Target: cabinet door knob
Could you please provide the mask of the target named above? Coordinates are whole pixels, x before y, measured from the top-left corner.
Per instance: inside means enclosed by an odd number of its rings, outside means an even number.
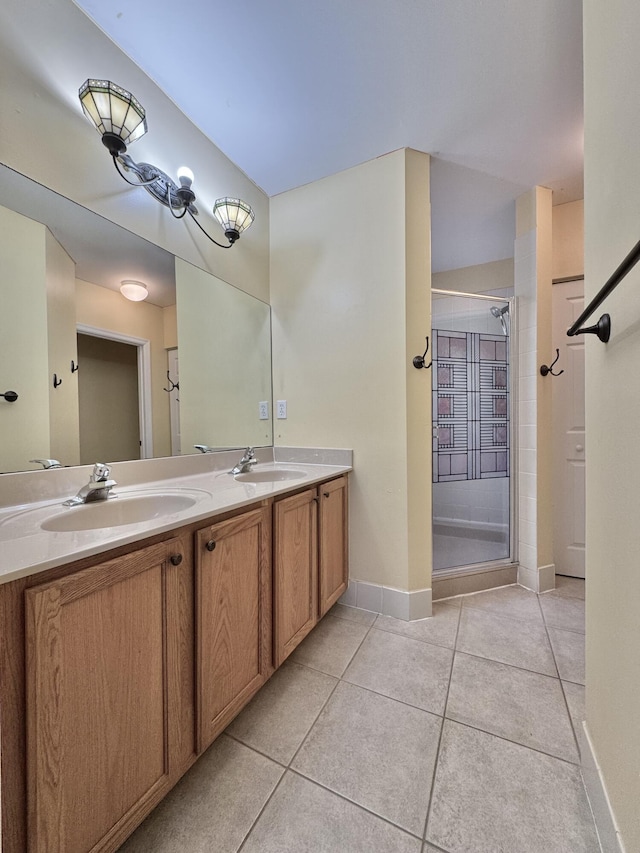
[[[180,565],[183,559],[183,558],[182,554],[175,554],[170,557],[170,561],[172,565],[176,566]]]
[[[209,540],[206,544],[206,549],[211,552],[215,549],[216,545],[216,544],[215,540]]]
[[[329,498],[330,497],[330,493],[328,492],[324,492],[323,494],[325,498]]]

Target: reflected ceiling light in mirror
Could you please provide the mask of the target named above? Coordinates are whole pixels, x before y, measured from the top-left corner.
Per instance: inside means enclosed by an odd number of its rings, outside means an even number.
[[[148,290],[146,285],[141,282],[133,280],[122,280],[120,287],[120,291],[124,297],[131,301],[137,302],[145,300],[148,295]]]
[[[103,143],[111,155],[115,166],[122,178],[133,186],[142,186],[157,200],[169,209],[174,218],[181,219],[188,214],[205,236],[220,248],[230,248],[255,219],[250,205],[238,199],[225,198],[215,201],[213,212],[217,220],[222,226],[229,241],[226,245],[217,241],[204,228],[197,217],[199,212],[195,204],[196,197],[192,187],[194,176],[190,169],[183,167],[178,171],[178,185],[159,168],[147,163],[136,163],[126,152],[127,146],[148,132],[144,108],[131,93],[110,81],[89,79],[79,89],[79,97],[84,112],[100,134]],[[130,180],[126,172],[135,175],[135,180]]]

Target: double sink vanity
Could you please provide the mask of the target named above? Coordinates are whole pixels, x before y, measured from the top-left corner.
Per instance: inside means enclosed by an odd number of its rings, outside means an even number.
[[[0,664],[0,713],[2,853],[105,853],[116,850],[261,687],[346,589],[348,574],[348,515],[347,476],[351,468],[351,452],[263,448],[257,452],[257,463],[246,473],[230,474],[238,452],[114,464],[115,498],[69,507],[62,504],[77,491],[91,468],[61,469],[18,475],[0,491],[0,614],[2,637]]]

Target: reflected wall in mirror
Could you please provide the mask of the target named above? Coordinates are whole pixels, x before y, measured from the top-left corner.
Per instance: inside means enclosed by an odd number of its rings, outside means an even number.
[[[271,399],[270,309],[267,304],[210,275],[0,164],[0,307],[0,392],[16,390],[19,399],[11,404],[0,397],[0,473],[41,468],[33,459],[58,459],[62,465],[91,464],[103,448],[102,461],[115,463],[106,444],[101,448],[96,422],[109,432],[113,413],[125,398],[119,392],[114,365],[106,364],[105,378],[93,381],[90,394],[78,389],[83,360],[78,356],[78,331],[136,347],[139,381],[139,458],[194,452],[193,443],[215,446],[264,445],[272,444],[272,421],[259,419],[259,402]],[[131,303],[118,292],[123,278],[146,282],[150,295],[146,302]],[[98,416],[93,422],[82,416],[82,406],[90,406]],[[182,295],[176,308],[176,266]],[[179,388],[171,388],[176,381],[178,360],[180,364]]]

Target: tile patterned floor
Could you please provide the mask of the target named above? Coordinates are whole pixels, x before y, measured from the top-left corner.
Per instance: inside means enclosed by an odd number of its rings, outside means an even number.
[[[601,853],[582,779],[574,730],[584,715],[584,582],[558,577],[556,591],[539,596],[515,586],[436,603],[433,618],[410,624],[338,604],[119,851],[128,853],[420,853]]]

